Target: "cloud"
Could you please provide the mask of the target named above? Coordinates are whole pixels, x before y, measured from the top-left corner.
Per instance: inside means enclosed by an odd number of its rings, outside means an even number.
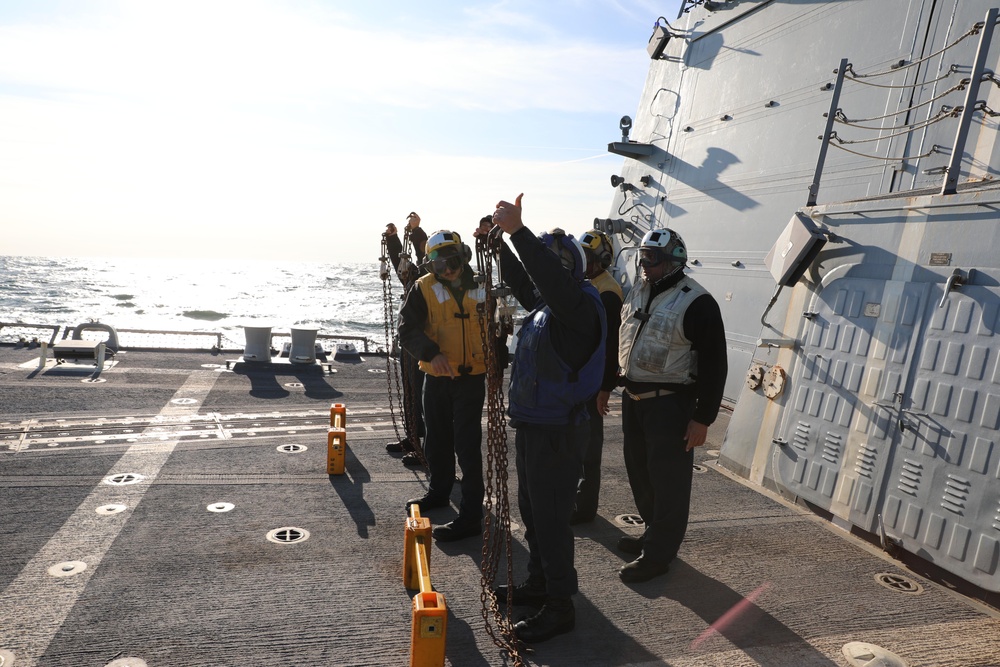
[[[647,62],[642,43],[621,49],[552,25],[505,2],[458,16],[461,22],[415,31],[404,22],[371,23],[364,15],[333,11],[326,4],[178,0],[168,3],[88,4],[109,10],[47,21],[0,23],[0,225],[7,231],[3,254],[88,254],[276,256],[350,259],[376,241],[385,222],[401,222],[409,210],[419,210],[429,226],[467,230],[499,200],[525,192],[526,219],[540,230],[557,225],[581,232],[595,216],[606,217],[611,197],[605,181],[621,160],[601,152],[625,103],[633,107],[641,87]],[[606,136],[576,138],[574,121],[605,112],[612,119]],[[549,127],[572,128],[556,142],[537,119],[544,114]],[[456,127],[463,132],[445,147],[441,136]],[[569,151],[569,143],[595,152]]]
[[[633,70],[640,44],[628,49],[616,49],[570,35],[531,41],[519,30],[488,29],[532,21],[525,15],[497,10],[472,17],[468,27],[458,24],[438,33],[412,32],[403,25],[362,25],[356,18],[325,9],[291,10],[282,5],[256,2],[124,3],[119,13],[69,23],[8,25],[0,28],[0,81],[32,87],[37,91],[68,91],[159,100],[181,97],[228,103],[342,103],[510,111],[531,108],[565,111],[607,110],[610,101],[635,88],[635,78],[622,74]]]

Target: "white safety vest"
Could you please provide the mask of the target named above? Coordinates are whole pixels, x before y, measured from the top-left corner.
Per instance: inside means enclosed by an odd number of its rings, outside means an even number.
[[[697,355],[691,348],[691,341],[684,336],[683,321],[687,309],[694,300],[709,292],[694,280],[686,276],[674,286],[655,297],[650,305],[648,319],[643,326],[641,319],[634,316],[636,312],[642,313],[651,291],[651,286],[644,282],[634,286],[623,306],[620,330],[619,363],[625,376],[632,381],[666,384],[692,384],[696,381]]]

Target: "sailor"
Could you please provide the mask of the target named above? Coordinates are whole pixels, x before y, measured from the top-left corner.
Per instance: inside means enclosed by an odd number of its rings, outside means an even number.
[[[708,429],[719,413],[727,372],[727,354],[724,325],[718,303],[708,291],[684,273],[687,259],[686,247],[679,234],[667,228],[650,230],[643,238],[638,252],[642,279],[630,292],[621,311],[619,361],[624,389],[622,403],[624,459],[636,506],[646,528],[640,537],[623,536],[618,543],[619,550],[639,557],[621,567],[618,574],[624,582],[641,582],[666,573],[678,552],[687,528],[693,471],[693,449],[705,443]]]
[[[482,417],[485,398],[485,363],[482,347],[482,328],[476,307],[484,301],[484,289],[476,284],[470,265],[471,251],[456,232],[443,230],[433,233],[427,243],[426,264],[431,271],[420,277],[404,301],[399,318],[399,336],[402,347],[419,360],[420,369],[424,372],[423,406],[426,434],[424,451],[429,470],[429,484],[425,496],[408,500],[406,506],[418,504],[421,512],[449,505],[451,491],[456,479],[455,458],[461,470],[461,500],[457,517],[449,523],[435,528],[432,533],[438,541],[451,541],[481,534],[484,493],[482,462]]]
[[[572,597],[579,589],[574,561],[574,535],[570,524],[587,438],[587,403],[600,387],[604,363],[605,316],[597,290],[584,277],[586,259],[581,245],[571,236],[557,229],[537,237],[521,222],[521,194],[513,204],[501,200],[494,214],[495,225],[508,234],[521,262],[502,244],[500,262],[505,280],[520,304],[529,311],[520,331],[511,368],[508,409],[515,436],[518,502],[529,550],[528,577],[521,585],[501,585],[494,591],[501,600],[509,599],[512,604],[540,607],[538,612],[514,625],[515,636],[526,643],[540,642],[574,629],[575,613]]]
[[[598,511],[604,432],[604,415],[609,413],[608,404],[611,391],[618,385],[618,339],[623,296],[621,287],[607,270],[613,262],[613,245],[609,236],[598,230],[589,230],[579,237],[587,258],[586,276],[598,291],[606,314],[606,336],[604,372],[600,390],[587,404],[590,417],[587,449],[583,464],[583,474],[577,490],[576,507],[571,520],[573,524],[592,522]]]
[[[421,462],[414,448],[424,436],[424,426],[421,402],[424,373],[419,369],[417,360],[403,349],[400,358],[401,362],[400,366],[403,383],[404,438],[396,442],[391,442],[386,445],[386,450],[391,453],[405,452],[401,462],[408,466],[420,466]],[[406,234],[415,259],[404,255],[403,243],[399,238],[395,224],[387,224],[384,234],[388,255],[404,290],[403,295],[404,299],[422,272],[420,265],[424,257],[427,237],[425,232],[419,228],[420,218],[416,212],[410,212],[406,220]]]

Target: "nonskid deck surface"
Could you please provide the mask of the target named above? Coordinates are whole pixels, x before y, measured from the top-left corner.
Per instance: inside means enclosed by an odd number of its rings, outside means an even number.
[[[0,666],[304,665],[409,665],[411,602],[401,578],[405,500],[425,491],[425,476],[385,452],[383,443],[395,439],[383,356],[310,368],[224,366],[234,355],[128,352],[95,378],[94,368],[33,368],[36,351],[0,347]],[[915,665],[1000,665],[1000,623],[995,614],[913,574],[817,519],[736,482],[713,463],[728,419],[713,426],[708,446],[699,450],[688,537],[669,575],[628,587],[615,574],[627,557],[614,546],[621,535],[638,533],[621,453],[620,404],[614,400],[606,431],[600,515],[594,522],[575,527],[579,588],[576,631],[536,646],[526,659],[536,665],[708,665],[829,666],[849,664],[841,651],[848,642],[879,644]],[[480,574],[481,542],[474,540],[432,546],[431,579],[448,603],[447,665],[510,665],[483,630]],[[331,402],[348,405],[346,475],[326,475],[326,432]],[[524,577],[525,546],[515,507],[515,578]],[[290,544],[268,539],[278,528],[296,528],[309,538]],[[451,507],[425,513],[437,525],[456,516]]]

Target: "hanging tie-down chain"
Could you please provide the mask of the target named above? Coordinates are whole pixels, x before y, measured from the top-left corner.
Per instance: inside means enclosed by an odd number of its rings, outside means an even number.
[[[411,390],[401,392],[401,374],[403,383],[410,383],[408,372],[404,365],[408,363],[404,358],[405,353],[394,338],[397,327],[392,290],[392,268],[387,245],[387,237],[383,234],[381,247],[380,268],[380,277],[383,282],[383,313],[385,338],[387,386],[390,413],[396,438],[401,441],[395,405],[398,404],[403,413],[404,425],[404,434],[409,442],[411,449],[422,463],[426,463],[417,433],[415,402],[421,398]],[[410,260],[410,251],[409,228],[404,231],[402,246],[396,271],[403,285],[403,298],[415,287],[417,269]],[[398,350],[398,363],[392,364],[393,350]]]
[[[486,368],[487,398],[487,442],[485,484],[485,512],[481,569],[481,591],[482,611],[486,630],[496,646],[508,652],[515,667],[522,667],[525,663],[519,652],[519,644],[513,632],[512,609],[509,597],[506,603],[506,614],[502,613],[493,590],[502,555],[506,555],[507,584],[513,585],[513,569],[508,482],[508,459],[507,434],[503,388],[503,369],[506,358],[506,340],[513,332],[513,314],[515,309],[511,302],[510,289],[504,285],[498,269],[498,283],[493,284],[493,260],[499,256],[500,230],[495,227],[491,234],[476,237],[477,272],[476,279],[485,292],[485,298],[478,310]]]
[[[399,373],[399,365],[391,363],[394,350],[393,339],[389,331],[395,332],[396,328],[392,289],[392,276],[393,270],[390,262],[387,244],[387,236],[383,234],[381,242],[381,250],[379,275],[382,282],[383,304],[383,317],[385,341],[387,388],[390,413],[396,438],[401,440],[397,421],[395,405],[397,402],[402,409],[401,391]],[[392,390],[395,380],[395,392]]]

